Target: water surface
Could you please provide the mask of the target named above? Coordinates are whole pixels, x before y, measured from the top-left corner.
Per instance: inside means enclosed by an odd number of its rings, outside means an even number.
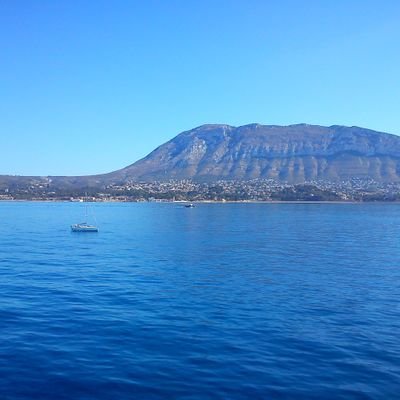
[[[191,210],[175,204],[95,203],[93,207],[100,233],[70,233],[69,225],[80,221],[84,206],[74,203],[1,202],[0,208],[0,398],[5,400],[24,399],[291,399],[396,399],[400,391],[400,246],[400,204],[201,204]]]

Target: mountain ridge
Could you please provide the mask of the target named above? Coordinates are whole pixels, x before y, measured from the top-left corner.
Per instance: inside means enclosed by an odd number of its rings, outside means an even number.
[[[200,181],[271,179],[282,182],[299,183],[315,180],[338,181],[356,178],[373,179],[379,182],[400,182],[400,137],[395,135],[356,126],[349,127],[340,125],[323,126],[303,123],[284,126],[280,125],[266,125],[252,123],[236,127],[226,124],[205,124],[183,132],[156,148],[145,157],[119,170],[104,174],[84,176],[58,176],[36,177],[0,176],[0,188],[6,187],[7,183],[20,184],[34,180],[60,187],[99,187],[111,184],[138,181],[148,182],[176,179],[188,179]]]
[[[399,180],[400,138],[395,135],[354,126],[350,127],[335,125],[328,127],[306,124],[297,124],[285,126],[273,125],[263,125],[254,123],[236,127],[225,124],[206,124],[184,132],[152,151],[149,155],[129,166],[113,173],[123,179],[142,180],[188,179],[201,180],[230,179],[249,179],[264,178],[292,182],[299,182],[316,179],[331,180],[339,180],[351,177],[370,177],[379,181]]]

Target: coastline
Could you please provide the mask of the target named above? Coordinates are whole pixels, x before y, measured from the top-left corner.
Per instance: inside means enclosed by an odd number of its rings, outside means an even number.
[[[150,201],[104,200],[97,201],[89,201],[89,203],[155,203],[183,205],[188,203],[199,204],[400,204],[400,201],[344,201],[317,201],[295,200],[286,201],[282,200],[238,200],[240,201],[228,200],[224,201],[218,200],[174,201]],[[71,201],[69,200],[55,199],[0,199],[0,203],[21,203],[25,202],[40,203],[76,203],[81,204],[81,202]]]

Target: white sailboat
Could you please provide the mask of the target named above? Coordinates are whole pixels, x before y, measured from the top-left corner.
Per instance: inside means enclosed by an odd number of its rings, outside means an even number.
[[[85,197],[85,202],[86,200],[85,209],[85,222],[74,224],[71,225],[71,230],[74,232],[98,232],[98,227],[94,225],[89,224],[86,222],[88,219],[88,208],[86,196]]]

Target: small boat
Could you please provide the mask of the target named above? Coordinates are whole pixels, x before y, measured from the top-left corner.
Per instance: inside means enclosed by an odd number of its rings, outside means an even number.
[[[184,207],[189,208],[193,208],[196,206],[192,203],[188,203],[190,204],[185,204]]]
[[[98,232],[98,228],[96,226],[87,224],[86,222],[84,222],[80,223],[71,225],[71,230],[74,232]]]
[[[71,225],[71,228],[72,232],[98,232],[98,230],[97,226],[89,224],[86,222],[82,222],[75,224]],[[88,219],[88,209],[87,200],[86,200],[85,209],[85,221],[89,220]],[[87,195],[85,195],[85,200],[86,198],[87,199]]]

